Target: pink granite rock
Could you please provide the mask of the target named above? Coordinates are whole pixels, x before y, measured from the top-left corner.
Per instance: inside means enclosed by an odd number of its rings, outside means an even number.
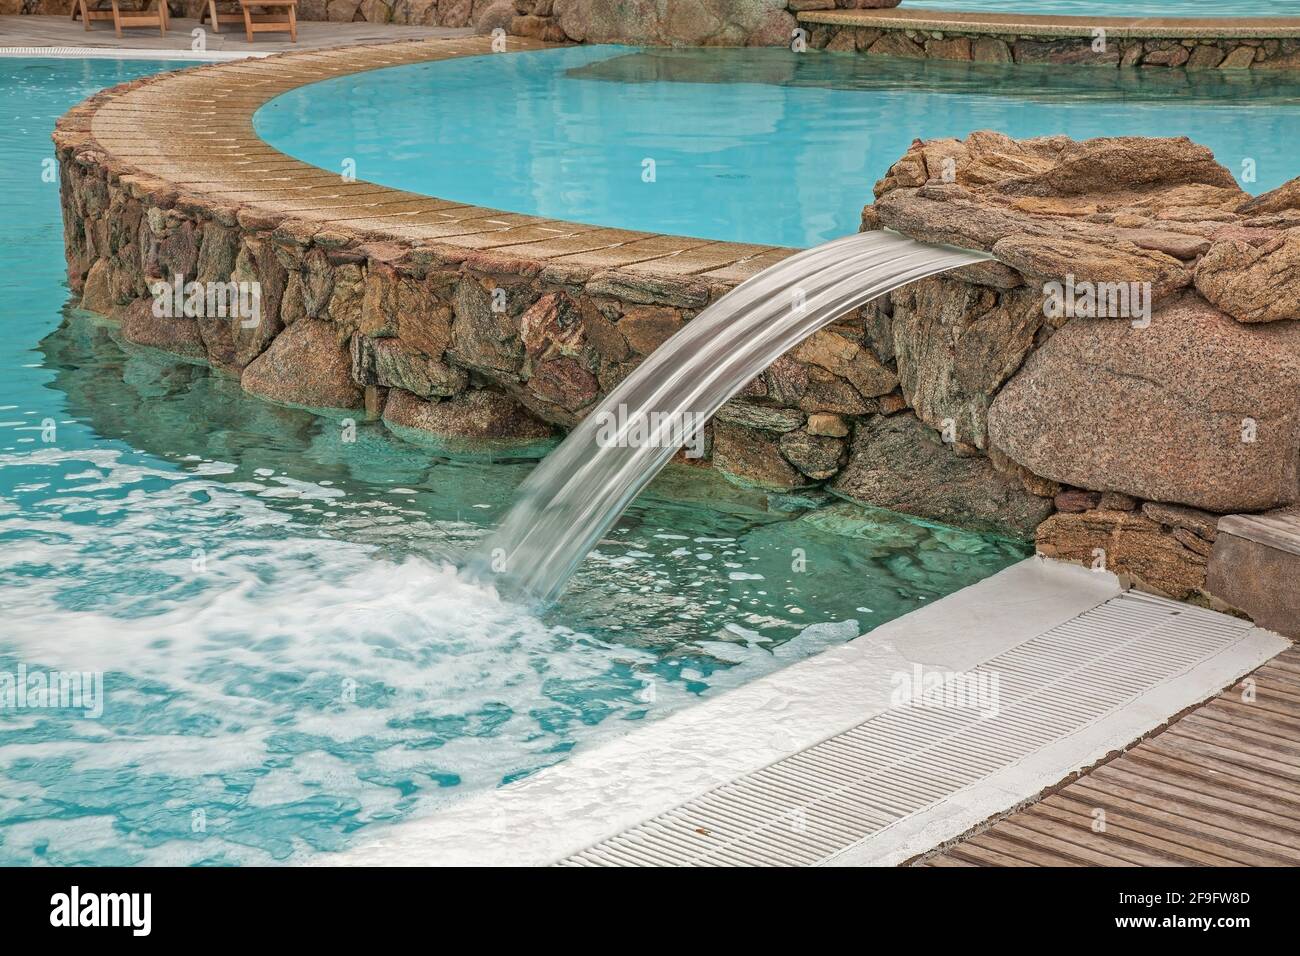
[[[312,407],[354,408],[360,405],[362,392],[351,376],[351,357],[340,339],[340,329],[326,322],[305,318],[297,321],[282,332],[243,372],[241,384],[245,391],[277,402]]]
[[[1195,275],[1196,288],[1209,301],[1242,322],[1273,322],[1285,320],[1300,320],[1300,227],[1281,234],[1259,247],[1240,240],[1217,241],[1198,264]]]
[[[1014,461],[1047,478],[1075,487],[1120,491],[1141,499],[1183,504],[1216,512],[1259,510],[1295,501],[1300,492],[1300,322],[1247,327],[1193,296],[1185,296],[1157,311],[1147,329],[1124,322],[1076,319],[1055,333],[997,395],[989,411],[989,439]]]
[[[552,427],[535,419],[519,404],[501,393],[482,389],[474,389],[445,401],[427,402],[401,389],[394,389],[389,394],[383,413],[383,420],[398,426],[422,430],[443,437],[496,440],[533,441],[548,438]]]

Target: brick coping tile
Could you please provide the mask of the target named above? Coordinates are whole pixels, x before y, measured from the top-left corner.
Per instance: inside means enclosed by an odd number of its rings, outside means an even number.
[[[311,229],[349,234],[361,241],[436,248],[462,254],[491,250],[496,257],[518,257],[520,266],[550,260],[571,269],[597,271],[628,267],[667,278],[736,283],[795,250],[618,229],[502,211],[399,190],[341,176],[294,159],[265,143],[254,131],[253,114],[270,99],[304,85],[353,73],[466,56],[493,55],[491,37],[407,41],[278,54],[257,60],[203,65],[133,81],[99,92],[59,119],[54,141],[84,164],[103,166],[110,176],[128,181],[138,192],[229,218],[236,215],[268,225],[297,222]],[[560,44],[510,37],[506,53],[553,48]]]

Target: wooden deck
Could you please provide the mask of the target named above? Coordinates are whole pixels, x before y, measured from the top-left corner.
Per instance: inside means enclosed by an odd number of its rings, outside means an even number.
[[[1300,650],[1291,648],[1213,700],[1181,717],[1168,728],[1037,802],[948,847],[913,862],[917,866],[1292,866],[1300,864]]]
[[[169,16],[167,33],[160,35],[156,27],[151,30],[133,28],[126,30],[121,38],[115,36],[111,21],[106,25],[95,25],[88,31],[67,16],[0,15],[0,48],[97,48],[123,50],[159,50],[192,51],[192,31],[202,25],[196,20]],[[269,39],[264,35],[251,44],[246,41],[241,15],[241,27],[225,26],[220,33],[214,32],[210,24],[204,24],[206,51],[216,53],[231,52],[258,55],[295,50],[322,49],[356,44],[432,38],[464,37],[473,33],[471,29],[396,25],[361,22],[298,22],[298,42],[292,44],[288,37]]]
[[[1218,530],[1290,553],[1300,555],[1300,507],[1293,506],[1261,514],[1242,514],[1225,516],[1218,522]]]

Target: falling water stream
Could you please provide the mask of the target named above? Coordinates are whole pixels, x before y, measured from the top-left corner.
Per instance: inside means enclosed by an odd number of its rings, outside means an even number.
[[[547,603],[555,598],[584,557],[611,528],[625,509],[676,453],[690,429],[706,420],[776,359],[847,312],[917,279],[993,258],[985,253],[926,244],[886,231],[871,231],[834,240],[794,255],[752,277],[706,309],[665,342],[582,421],[522,484],[518,499],[495,532],[485,542],[471,566],[472,572],[494,581],[502,592]]]

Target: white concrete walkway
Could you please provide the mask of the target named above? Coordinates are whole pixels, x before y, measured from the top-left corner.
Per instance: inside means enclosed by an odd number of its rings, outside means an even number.
[[[867,635],[583,753],[515,784],[464,800],[438,813],[370,836],[350,852],[322,859],[322,864],[545,865],[572,858],[581,863],[704,862],[718,835],[710,826],[689,827],[693,809],[715,806],[719,794],[748,786],[752,775],[851,730],[860,735],[872,720],[888,713],[899,676],[922,671],[967,674],[988,663],[1014,669],[1024,648],[1043,647],[1039,669],[1048,671],[1075,619],[1118,597],[1122,591],[1115,577],[1035,557],[877,629]],[[1010,808],[1160,726],[1173,714],[1212,695],[1287,646],[1283,639],[1236,619],[1181,605],[1134,597],[1117,610],[1101,609],[1111,625],[1131,612],[1132,636],[1084,661],[1091,679],[1105,686],[1108,665],[1118,686],[1129,680],[1133,666],[1145,675],[1131,698],[1093,714],[1080,711],[1074,725],[1029,752],[1018,752],[975,780],[936,787],[924,804],[862,833],[861,818],[808,820],[807,813],[841,813],[843,808],[809,807],[801,819],[807,839],[780,838],[790,849],[780,860],[772,861],[773,843],[759,845],[750,862],[896,863],[954,837],[983,820]],[[741,838],[782,825],[793,834],[789,803],[749,804]],[[1199,640],[1174,654],[1182,629],[1177,609],[1185,609]],[[645,839],[672,827],[666,844],[642,853]],[[1147,657],[1133,665],[1133,643],[1144,641]],[[1060,628],[1055,646],[1034,640]],[[827,829],[841,834],[836,845],[824,836]]]

